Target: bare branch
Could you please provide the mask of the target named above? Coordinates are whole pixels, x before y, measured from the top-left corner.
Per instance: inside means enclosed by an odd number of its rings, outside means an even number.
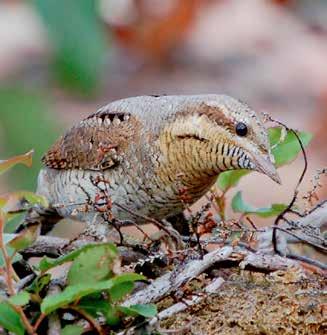
[[[327,250],[327,244],[325,239],[320,232],[320,229],[327,224],[327,201],[323,202],[310,211],[308,215],[299,218],[299,220],[291,223],[285,222],[277,227],[269,227],[263,232],[258,232],[258,250],[263,251],[270,252],[272,248],[272,235],[274,230],[276,230],[276,237],[278,240],[278,249],[279,253],[286,256],[288,253],[288,243],[297,243],[301,242],[312,246],[324,252]]]
[[[56,257],[77,249],[89,244],[97,242],[82,239],[80,240],[75,240],[72,242],[68,239],[50,236],[39,236],[34,244],[30,247],[21,252],[24,257],[41,257],[45,255]],[[123,246],[119,246],[118,249],[121,256],[123,264],[128,264],[139,260],[147,256],[142,253]]]
[[[244,259],[239,265],[241,269],[245,269],[245,268],[250,266],[257,269],[261,269],[267,271],[273,271],[290,268],[291,267],[297,267],[299,266],[297,262],[289,259],[285,259],[285,258],[278,255],[271,255],[260,253],[248,253]]]
[[[153,281],[150,285],[139,291],[134,294],[124,302],[123,306],[129,306],[134,304],[155,302],[161,299],[177,289],[190,280],[198,276],[215,263],[225,260],[234,252],[232,247],[227,246],[220,249],[217,249],[207,254],[200,260],[192,260],[180,269],[169,272]]]
[[[223,278],[219,277],[213,280],[210,284],[206,286],[204,290],[204,294],[200,295],[193,295],[190,299],[186,299],[185,301],[177,303],[160,312],[156,317],[150,320],[149,325],[153,325],[159,321],[165,319],[185,310],[190,307],[201,302],[202,300],[206,298],[208,294],[212,294],[217,293],[218,290],[222,285],[225,281]]]

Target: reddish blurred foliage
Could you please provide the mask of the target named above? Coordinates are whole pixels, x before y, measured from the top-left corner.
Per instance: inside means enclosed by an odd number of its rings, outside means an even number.
[[[110,29],[118,43],[125,48],[129,49],[134,52],[138,53],[146,59],[156,62],[162,62],[168,55],[170,51],[180,43],[191,26],[198,10],[200,6],[204,5],[207,1],[193,0],[175,0],[168,9],[159,13],[153,11],[153,7],[149,1],[141,0],[134,0],[134,9],[136,12],[131,22],[124,24],[111,24]]]
[[[269,0],[272,2],[278,5],[289,5],[295,2],[293,1],[295,0]]]

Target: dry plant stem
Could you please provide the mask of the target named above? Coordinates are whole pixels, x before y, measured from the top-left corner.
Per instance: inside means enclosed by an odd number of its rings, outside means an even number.
[[[135,212],[124,206],[119,204],[114,204],[118,207],[127,212],[135,217],[139,217],[149,222],[147,223],[151,223],[157,227],[163,230],[167,235],[172,237],[172,238],[176,239],[176,235],[175,237],[170,230],[161,222],[157,220],[152,218]],[[180,241],[176,240],[176,241],[178,245]]]
[[[208,296],[206,295],[208,294],[212,294],[217,293],[218,290],[224,282],[224,278],[218,277],[220,278],[215,278],[210,284],[205,287],[204,292],[206,294],[200,295],[194,295],[189,299],[185,300],[185,304],[184,302],[179,302],[173,305],[162,311],[155,317],[149,321],[149,325],[153,325],[159,321],[165,319],[183,311],[192,306],[199,303]]]
[[[290,235],[296,239],[301,242],[305,242],[305,243],[310,245],[324,252],[327,252],[327,248],[321,245],[309,240],[307,236],[303,237],[294,233],[288,229],[277,226],[273,226],[273,231],[275,230],[279,230],[289,235]]]
[[[46,316],[45,314],[41,313],[39,317],[36,321],[34,327],[34,331],[36,332],[38,328]]]
[[[13,281],[14,275],[14,270],[11,263],[11,259],[8,254],[5,246],[3,241],[3,228],[4,222],[2,217],[0,213],[0,249],[2,253],[4,261],[5,261],[5,275],[8,292],[10,296],[15,296],[16,292]],[[22,307],[17,305],[11,304],[12,308],[20,315],[22,321],[27,332],[31,335],[35,334],[34,330],[32,326],[26,316],[24,312]]]
[[[54,311],[49,315],[48,334],[59,334],[61,329],[61,325],[56,311]],[[50,296],[55,295],[61,292],[61,287],[56,283],[52,282],[47,292],[47,296]],[[34,330],[36,331],[46,316],[46,314],[42,313],[41,313],[39,317],[36,321],[34,326]],[[58,326],[58,322],[55,321],[59,320],[59,324]]]
[[[272,255],[261,253],[244,253],[244,259],[239,265],[240,269],[244,269],[249,266],[250,266],[256,269],[270,272],[278,270],[285,270],[291,267],[299,267],[299,265],[296,261],[282,257],[278,255]]]
[[[326,167],[318,170],[317,171],[311,182],[312,182],[312,188],[311,190],[307,192],[307,194],[303,196],[303,199],[307,200],[311,205],[314,197],[317,201],[318,199],[317,195],[316,193],[319,188],[323,186],[322,185],[320,182],[320,179],[322,175],[323,175],[327,176],[327,169]]]
[[[199,295],[193,295],[188,299],[183,302],[179,302],[167,308],[162,311],[155,317],[148,321],[149,326],[154,326],[160,321],[170,317],[185,310],[194,305],[199,303],[206,298],[207,298],[208,294],[215,294],[225,281],[223,278],[219,277],[212,280],[212,282],[205,287],[203,294]],[[174,333],[180,333],[180,330],[167,330],[169,331],[163,330],[160,331],[173,334]],[[132,334],[138,327],[134,327],[130,329],[127,332]],[[123,332],[118,333],[118,335],[122,335],[127,333]]]
[[[226,246],[220,249],[217,249],[205,255],[202,260],[191,260],[180,270],[169,272],[158,278],[142,290],[136,292],[122,304],[127,307],[133,304],[144,304],[152,302],[157,302],[170,294],[192,279],[195,278],[219,261],[227,260],[231,260],[236,262],[240,262],[239,266],[243,269],[250,267],[251,271],[270,272],[278,270],[285,270],[291,268],[299,267],[299,263],[297,261],[285,258],[278,255],[272,255],[260,253],[253,253],[243,249]]]
[[[32,282],[32,280],[37,276],[34,273],[29,275],[28,275],[17,282],[15,286],[17,292],[18,292],[25,288],[28,284]]]
[[[60,319],[57,313],[51,313],[48,318],[48,330],[47,335],[57,335],[61,333],[61,324]]]
[[[289,130],[294,134],[298,141],[303,155],[304,161],[304,167],[300,177],[295,188],[292,200],[284,211],[278,215],[274,223],[274,226],[278,226],[280,220],[283,219],[285,214],[291,210],[297,198],[299,190],[299,186],[300,186],[306,173],[308,164],[306,154],[303,143],[297,133],[293,129],[289,129],[287,126],[280,122],[272,119],[270,117],[270,120],[279,124],[286,128],[286,130]],[[275,227],[273,228],[272,239],[273,246],[275,253],[279,253],[278,247],[277,244],[277,230]]]
[[[0,290],[1,290],[5,292],[6,292],[7,288],[7,283],[4,277],[5,276],[0,276]]]
[[[86,320],[92,326],[94,330],[96,330],[99,335],[105,335],[105,333],[100,324],[91,316],[83,310],[77,307],[71,306],[68,308],[76,312]]]
[[[233,253],[233,247],[227,246],[220,249],[217,249],[207,254],[200,260],[192,260],[183,267],[182,270],[178,269],[175,271],[169,272],[158,278],[142,290],[135,293],[122,304],[125,306],[129,306],[134,304],[155,302],[170,294],[172,292],[186,283],[199,275],[215,263],[226,259]]]
[[[165,329],[158,326],[157,325],[157,330],[159,333],[164,335],[165,334],[180,335],[189,334],[190,332],[191,327],[194,323],[195,322],[191,321],[181,328],[175,329]]]
[[[38,257],[46,255],[56,257],[63,255],[89,244],[95,243],[97,242],[88,241],[83,239],[79,240],[74,240],[71,244],[68,239],[50,236],[39,236],[34,244],[30,247],[21,252],[25,257]],[[124,263],[129,263],[137,261],[146,256],[140,252],[134,251],[129,248],[123,246],[119,246],[118,249]]]
[[[302,231],[301,228],[311,227],[318,229],[327,223],[327,201],[324,201],[311,210],[308,215],[302,217],[294,223],[298,229],[294,230],[293,227],[291,231],[286,223],[278,226],[277,230],[285,236],[286,243],[296,243],[302,240],[305,243],[310,244],[310,242],[316,244],[323,242],[313,236],[309,236],[306,231]],[[90,243],[95,243],[84,240],[75,240],[73,243],[69,244],[69,240],[56,237],[46,236],[39,236],[34,245],[22,252],[26,257],[37,256],[43,256],[44,254],[57,257],[58,256],[69,252]],[[126,264],[147,257],[140,252],[134,251],[129,248],[123,247],[118,247],[123,260]],[[223,239],[215,237],[201,239],[200,241],[203,245],[212,244],[218,244],[222,245],[226,242]],[[264,241],[271,243],[272,227],[267,230],[258,229],[257,233],[264,237]],[[196,242],[195,238],[189,236],[185,237],[182,236],[181,239],[186,242]],[[251,251],[256,252],[245,243],[239,242],[238,246],[243,247]],[[70,245],[66,248],[62,248],[68,244]],[[259,250],[261,247],[259,244]]]
[[[326,264],[321,262],[317,260],[315,260],[305,256],[299,255],[292,253],[288,253],[287,256],[288,258],[303,262],[309,264],[326,271],[327,270],[327,266]]]
[[[260,250],[268,250],[271,248],[272,234],[273,229],[279,231],[276,236],[279,240],[278,246],[279,252],[288,257],[288,251],[287,244],[304,243],[310,245],[319,250],[326,253],[327,249],[327,243],[325,238],[320,233],[321,228],[327,225],[327,201],[323,201],[314,208],[306,215],[300,217],[298,221],[290,223],[285,222],[277,227],[269,227],[264,231],[260,231],[258,234],[258,239],[259,243],[258,248]],[[307,259],[309,264],[312,264],[316,261]],[[291,254],[290,258],[294,258]]]
[[[311,210],[307,216],[302,217],[294,223],[298,229],[294,230],[293,226],[290,232],[290,228],[286,222],[276,228],[281,232],[277,235],[282,234],[287,243],[297,243],[301,241],[308,244],[320,245],[321,241],[313,236],[309,236],[305,230],[301,231],[301,227],[311,227],[318,229],[327,223],[327,201],[325,201]],[[46,236],[39,236],[34,245],[22,252],[25,257],[39,256],[48,255],[56,257],[74,250],[92,242],[84,240],[75,240],[73,243],[69,244],[69,240],[56,237]],[[146,258],[145,254],[126,247],[118,247],[124,263],[127,264]],[[265,230],[258,230],[257,232],[262,238],[262,243],[266,243],[271,244],[272,229],[271,227]],[[223,239],[215,237],[200,239],[200,243],[204,245],[213,244],[217,244],[222,245],[226,243]],[[255,253],[255,250],[243,242],[239,242],[238,246],[246,249]],[[196,242],[195,237],[183,237],[182,235],[181,239],[186,242]],[[259,249],[265,249],[264,247],[259,245]],[[68,245],[67,249],[63,247]],[[323,242],[321,246],[324,247]]]
[[[25,314],[21,306],[17,306],[12,304],[11,305],[14,309],[20,316],[25,328],[28,333],[28,334],[33,335],[37,335]]]

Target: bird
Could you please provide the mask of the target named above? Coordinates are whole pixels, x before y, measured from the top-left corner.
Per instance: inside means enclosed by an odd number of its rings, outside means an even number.
[[[281,182],[275,166],[268,139],[267,130],[258,114],[245,103],[227,95],[211,94],[197,95],[155,95],[131,97],[111,102],[75,125],[56,141],[42,158],[43,165],[38,176],[37,194],[46,197],[50,205],[59,217],[76,219],[85,222],[103,234],[109,234],[114,219],[122,221],[136,221],[140,224],[145,223],[148,216],[158,221],[179,214],[185,209],[185,203],[191,205],[205,195],[215,183],[220,173],[229,170],[249,169],[265,174],[277,183]],[[109,213],[104,220],[103,212]]]

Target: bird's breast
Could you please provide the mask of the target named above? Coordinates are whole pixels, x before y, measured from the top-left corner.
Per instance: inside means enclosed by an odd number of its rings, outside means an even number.
[[[61,216],[74,218],[78,220],[85,221],[92,220],[99,207],[98,200],[101,199],[101,207],[106,198],[110,207],[106,208],[111,211],[113,216],[121,220],[132,220],[140,222],[143,220],[121,209],[119,205],[126,207],[133,212],[145,216],[150,216],[159,219],[179,213],[183,210],[185,201],[192,203],[204,194],[208,187],[201,187],[190,194],[185,193],[185,188],[177,181],[173,177],[171,183],[163,183],[160,177],[148,171],[144,171],[141,173],[129,173],[137,170],[130,168],[130,172],[119,169],[115,171],[105,171],[100,175],[98,171],[82,170],[57,170],[45,168],[41,170],[39,176],[37,193],[45,196]]]

